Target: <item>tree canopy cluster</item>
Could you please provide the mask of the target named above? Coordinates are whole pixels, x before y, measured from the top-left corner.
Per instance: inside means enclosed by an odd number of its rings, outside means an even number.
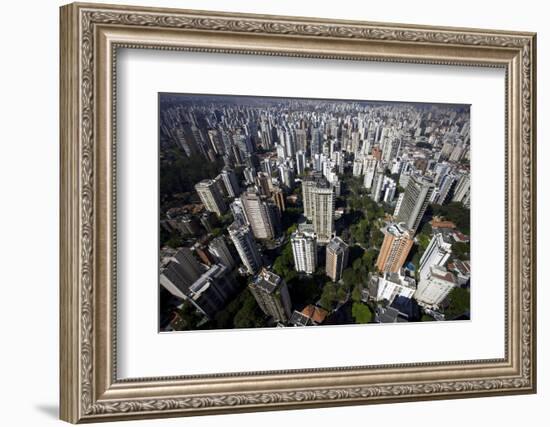
[[[443,311],[447,320],[450,320],[459,316],[469,311],[470,307],[470,294],[469,290],[460,287],[456,287],[448,294],[446,301],[446,306]]]
[[[369,323],[372,321],[373,315],[372,311],[371,311],[370,307],[365,304],[358,302],[354,302],[352,306],[352,315],[356,322],[356,323],[363,324]]]
[[[164,151],[165,155],[161,162],[161,167],[162,173],[160,176],[160,193],[162,197],[173,195],[178,193],[193,192],[195,184],[203,179],[212,178],[219,174],[224,164],[220,158],[215,161],[204,161],[203,157],[197,154],[187,157],[177,147],[169,150]]]
[[[433,216],[441,216],[447,220],[451,221],[457,226],[458,230],[467,235],[471,234],[470,233],[470,210],[464,206],[459,202],[452,202],[442,205],[431,205],[431,209]]]

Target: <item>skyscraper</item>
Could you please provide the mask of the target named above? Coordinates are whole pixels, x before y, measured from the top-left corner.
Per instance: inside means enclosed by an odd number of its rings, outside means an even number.
[[[264,172],[259,172],[256,177],[255,180],[256,185],[259,190],[260,194],[267,197],[271,196],[272,186],[271,180],[271,176]]]
[[[406,259],[413,244],[412,234],[405,228],[404,224],[400,224],[392,223],[383,229],[384,238],[376,264],[376,266],[380,271],[397,273],[402,267]]]
[[[280,215],[286,210],[285,197],[283,191],[280,187],[275,186],[273,189],[272,194],[272,199],[275,204],[277,207]]]
[[[234,218],[234,220],[239,226],[243,226],[248,225],[248,221],[241,198],[236,198],[230,205],[230,209]]]
[[[299,272],[304,272],[311,275],[315,270],[317,265],[317,243],[315,234],[305,232],[297,231],[291,234],[291,242],[295,267],[295,270]]]
[[[222,264],[231,269],[236,265],[236,261],[228,246],[226,241],[223,236],[219,236],[211,241],[208,246],[209,252],[213,255],[217,262]]]
[[[451,243],[445,239],[444,235],[440,233],[436,233],[432,238],[429,244],[420,259],[419,266],[419,280],[422,281],[427,280],[430,273],[430,268],[433,266],[444,266],[451,254]]]
[[[311,190],[313,211],[312,220],[314,226],[314,230],[317,235],[318,241],[320,243],[326,243],[330,241],[334,232],[334,222],[335,198],[333,188],[327,183],[321,185],[319,182],[316,187]]]
[[[441,180],[438,188],[439,192],[436,202],[437,204],[442,205],[447,202],[452,191],[451,191],[454,186],[456,182],[456,178],[454,174],[451,173],[444,176]]]
[[[281,277],[263,268],[249,285],[249,288],[263,312],[278,322],[287,322],[291,314],[291,302],[290,297],[286,283]]]
[[[255,242],[250,229],[248,226],[240,226],[234,222],[229,228],[229,235],[243,263],[250,274],[256,273],[260,268],[262,264],[262,259]]]
[[[371,197],[375,202],[379,202],[383,195],[384,181],[385,177],[384,173],[383,168],[378,168],[374,176],[374,179],[372,184],[371,193]]]
[[[227,192],[228,196],[232,198],[237,197],[240,193],[240,189],[236,175],[232,168],[224,167],[221,173],[221,176]]]
[[[278,166],[278,168],[280,177],[282,183],[287,189],[291,189],[294,188],[295,179],[295,175],[291,167],[288,166],[288,164],[284,163]]]
[[[343,271],[347,266],[348,260],[348,245],[339,237],[333,237],[330,241],[326,248],[326,275],[331,278],[334,283],[341,279]]]
[[[300,175],[304,173],[305,169],[305,164],[306,160],[304,151],[299,150],[296,154],[296,174]]]
[[[313,198],[311,190],[316,187],[316,182],[310,177],[308,177],[302,181],[302,192],[303,204],[304,216],[309,220],[313,220]]]
[[[396,220],[399,223],[404,222],[407,228],[411,230],[414,235],[420,223],[428,205],[431,196],[434,190],[434,185],[430,178],[412,175],[410,179],[405,191],[403,199]]]
[[[363,173],[363,166],[364,160],[360,157],[356,157],[353,163],[353,170],[352,172],[354,177],[358,177],[362,175]]]
[[[227,208],[222,196],[219,191],[217,184],[214,180],[210,179],[205,179],[194,186],[202,202],[207,210],[215,213],[219,216],[223,215]]]
[[[274,222],[272,210],[270,208],[267,201],[263,200],[263,198],[250,189],[240,196],[249,223],[252,229],[254,236],[259,239],[273,239],[276,235],[276,230]]]
[[[364,187],[370,190],[372,186],[376,170],[378,164],[378,160],[371,155],[368,155],[364,160],[363,168],[364,180]]]
[[[470,177],[469,173],[463,173],[460,177],[456,186],[452,200],[458,202],[462,203],[464,206],[469,207],[470,197]]]
[[[311,131],[311,157],[313,158],[316,154],[320,154],[321,152],[321,135],[320,131],[318,127],[314,127]]]

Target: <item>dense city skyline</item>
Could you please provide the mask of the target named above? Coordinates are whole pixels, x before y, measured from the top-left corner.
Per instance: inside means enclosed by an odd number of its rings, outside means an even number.
[[[406,322],[469,319],[470,283],[469,241],[470,211],[470,117],[468,105],[405,102],[160,93],[159,97],[160,249],[160,327],[161,331]]]

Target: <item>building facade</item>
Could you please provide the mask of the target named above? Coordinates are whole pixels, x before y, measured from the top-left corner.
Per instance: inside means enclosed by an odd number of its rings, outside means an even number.
[[[391,273],[386,272],[379,275],[371,275],[369,282],[369,287],[376,301],[388,301],[388,304],[392,304],[395,298],[399,296],[409,299],[412,298],[416,290],[416,281],[412,278],[406,276],[401,272]]]
[[[451,254],[451,242],[446,239],[442,233],[436,233],[432,238],[428,246],[420,258],[419,267],[419,280],[422,281],[427,280],[430,273],[430,268],[433,266],[444,266]]]
[[[419,282],[418,288],[414,296],[420,305],[430,308],[437,308],[445,299],[451,291],[457,284],[454,275],[443,267],[437,266],[430,267],[430,272],[426,280]]]
[[[340,237],[333,237],[330,241],[326,248],[326,275],[331,278],[334,283],[338,281],[342,278],[343,270],[347,267],[349,247]]]
[[[262,264],[261,256],[249,226],[240,226],[234,222],[229,228],[229,235],[241,259],[249,274],[254,274],[259,270]]]
[[[247,191],[241,195],[241,201],[254,236],[259,239],[273,239],[276,235],[276,228],[274,222],[273,214],[266,200],[253,191]]]
[[[334,222],[335,198],[332,186],[326,185],[322,187],[318,186],[312,190],[312,201],[313,211],[312,220],[317,238],[319,243],[328,243],[332,237],[334,232]]]
[[[290,297],[286,283],[281,277],[263,268],[260,272],[249,285],[250,290],[264,314],[271,316],[276,322],[286,322],[290,319],[292,307]]]
[[[219,190],[218,183],[211,179],[207,179],[202,181],[195,185],[195,188],[206,210],[213,212],[220,216],[227,210],[227,207],[224,200],[222,195]]]
[[[403,266],[413,244],[412,233],[402,224],[393,223],[382,229],[384,238],[376,264],[379,271],[397,273]]]
[[[209,251],[218,263],[225,265],[229,269],[235,268],[236,261],[229,247],[227,242],[223,236],[220,236],[215,238],[209,243],[208,248]]]
[[[313,274],[317,266],[317,243],[315,234],[307,233],[297,231],[291,234],[291,243],[293,252],[293,256],[296,272],[303,272],[307,274]]]
[[[433,183],[430,179],[425,177],[412,175],[405,190],[396,221],[405,223],[408,229],[415,233],[420,223],[428,205],[435,187]]]

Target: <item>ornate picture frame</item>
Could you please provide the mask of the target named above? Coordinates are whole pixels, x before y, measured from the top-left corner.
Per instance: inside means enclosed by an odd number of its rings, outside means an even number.
[[[360,22],[76,3],[61,7],[60,68],[61,201],[60,236],[60,348],[61,419],[72,423],[331,406],[528,393],[536,392],[536,115],[536,35],[531,33]],[[499,359],[337,368],[123,380],[117,379],[116,344],[116,150],[116,64],[118,48],[194,51],[217,53],[397,62],[419,64],[465,65],[504,68],[506,75],[505,105],[506,165],[505,260],[505,358]]]

